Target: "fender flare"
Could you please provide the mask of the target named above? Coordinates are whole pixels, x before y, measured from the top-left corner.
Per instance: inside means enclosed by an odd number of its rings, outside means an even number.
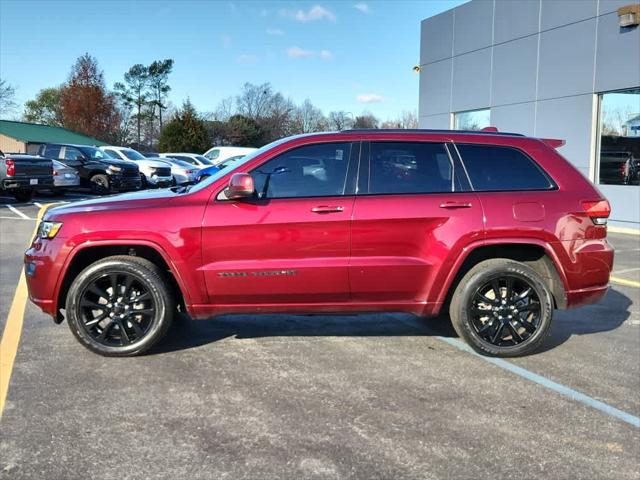
[[[58,301],[61,289],[69,269],[69,267],[80,252],[89,248],[104,246],[121,246],[125,245],[140,246],[145,246],[153,249],[162,257],[174,277],[184,299],[185,304],[188,308],[192,303],[191,296],[178,268],[162,246],[155,242],[147,240],[138,239],[134,240],[119,239],[117,240],[88,241],[75,245],[66,258],[57,280],[53,297],[53,306],[52,311],[57,312],[59,308]]]
[[[471,253],[479,248],[490,246],[497,246],[505,244],[535,245],[543,249],[551,261],[562,284],[565,294],[569,290],[568,283],[564,270],[560,267],[561,263],[557,254],[551,245],[547,242],[537,238],[518,238],[505,237],[489,239],[477,240],[463,247],[460,255],[458,255],[453,265],[445,279],[436,299],[436,303],[438,310],[443,305],[451,287],[463,264],[467,259]],[[566,298],[555,300],[559,302],[565,302]]]

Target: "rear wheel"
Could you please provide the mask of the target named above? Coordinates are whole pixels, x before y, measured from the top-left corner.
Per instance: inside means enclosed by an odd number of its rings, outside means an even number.
[[[13,195],[16,200],[20,202],[27,202],[31,201],[32,198],[34,193],[32,189],[20,189],[15,191],[14,190]]]
[[[541,276],[534,270],[522,263],[506,259],[491,259],[480,263],[471,269],[462,279],[458,285],[451,301],[450,314],[453,326],[457,333],[475,350],[483,354],[502,357],[512,357],[526,355],[534,352],[541,346],[549,332],[553,313],[553,299],[550,290]]]
[[[97,262],[83,270],[73,282],[67,295],[66,308],[67,321],[72,332],[82,345],[94,352],[106,356],[132,356],[140,354],[149,349],[165,335],[172,322],[175,308],[175,301],[167,286],[168,282],[163,273],[156,265],[147,260],[130,256],[112,256]]]
[[[105,194],[110,193],[110,182],[108,176],[103,174],[95,174],[90,179],[90,188],[93,194]]]

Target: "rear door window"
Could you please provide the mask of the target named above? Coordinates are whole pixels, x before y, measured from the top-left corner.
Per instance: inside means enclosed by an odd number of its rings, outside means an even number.
[[[549,178],[535,162],[525,154],[516,148],[499,146],[485,145],[457,144],[457,148],[471,181],[474,190],[479,191],[545,190],[556,188]]]
[[[450,192],[454,190],[454,170],[448,153],[442,143],[412,142],[371,142],[370,151],[369,180],[368,194],[396,194],[437,193]]]

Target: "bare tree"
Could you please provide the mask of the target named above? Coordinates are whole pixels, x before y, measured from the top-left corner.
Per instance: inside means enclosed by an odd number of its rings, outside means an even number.
[[[313,105],[309,99],[306,99],[297,109],[296,107],[295,118],[296,126],[299,133],[305,133],[316,132],[326,130],[327,126],[327,121],[321,110]]]
[[[331,111],[328,116],[328,129],[339,131],[351,128],[353,127],[353,120],[351,117],[349,112],[341,111]]]
[[[15,87],[9,84],[4,80],[0,79],[0,117],[6,117],[10,113],[14,111],[17,106],[15,99]]]

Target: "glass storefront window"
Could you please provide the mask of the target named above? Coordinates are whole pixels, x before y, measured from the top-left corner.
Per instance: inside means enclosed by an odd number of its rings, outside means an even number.
[[[480,130],[483,128],[490,126],[490,109],[483,109],[481,110],[468,111],[462,112],[458,112],[454,114],[454,130]]]
[[[640,88],[626,90],[601,94],[599,114],[600,147],[598,167],[598,179],[600,184],[627,185],[640,185]]]

